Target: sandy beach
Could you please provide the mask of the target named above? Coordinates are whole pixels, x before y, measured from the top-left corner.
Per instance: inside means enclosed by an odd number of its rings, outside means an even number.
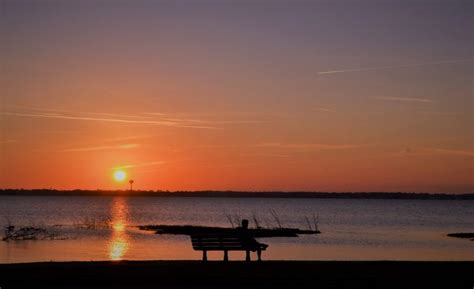
[[[287,261],[239,262],[226,262],[214,261],[205,263],[198,261],[128,261],[108,262],[58,262],[7,264],[0,264],[0,288],[11,288],[451,288],[474,288],[474,262],[421,262],[357,261],[350,262],[334,261]]]

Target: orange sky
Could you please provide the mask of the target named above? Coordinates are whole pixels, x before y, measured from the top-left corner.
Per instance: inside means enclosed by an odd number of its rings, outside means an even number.
[[[248,3],[220,4],[202,1],[201,5],[139,2],[128,3],[40,2],[5,2],[2,7],[0,56],[3,68],[0,72],[0,188],[125,189],[128,184],[113,182],[113,168],[124,167],[137,189],[190,190],[412,191],[417,192],[474,192],[473,66],[472,5],[464,7],[455,0],[452,5],[418,4],[393,6],[389,3],[360,5],[312,4],[256,4]]]

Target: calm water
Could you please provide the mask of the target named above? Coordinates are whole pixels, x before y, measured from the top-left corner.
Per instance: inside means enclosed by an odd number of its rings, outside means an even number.
[[[404,200],[297,199],[210,198],[94,197],[25,197],[1,196],[0,201],[0,224],[3,228],[8,222],[16,226],[38,226],[55,233],[62,240],[48,240],[0,242],[0,263],[72,260],[107,260],[190,259],[201,259],[201,253],[192,250],[188,236],[158,235],[138,230],[135,226],[149,224],[184,224],[230,226],[226,214],[251,219],[255,214],[262,225],[269,227],[277,226],[269,210],[275,210],[284,226],[308,229],[305,218],[317,214],[319,218],[318,225],[323,234],[302,236],[297,238],[268,238],[259,240],[270,245],[263,255],[264,259],[307,260],[474,260],[474,241],[445,237],[448,232],[474,232],[474,201]],[[111,224],[88,229],[83,224],[90,224],[93,220]],[[230,252],[230,259],[243,259],[245,254],[238,252]],[[222,259],[222,252],[216,252],[209,255],[210,259]]]

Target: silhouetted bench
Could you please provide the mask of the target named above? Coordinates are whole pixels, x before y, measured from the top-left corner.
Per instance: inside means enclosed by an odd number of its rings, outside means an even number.
[[[237,234],[203,234],[197,235],[191,235],[191,238],[193,249],[203,251],[203,261],[207,261],[207,251],[224,251],[224,261],[228,261],[228,251],[246,251],[246,261],[250,261],[250,251],[257,252],[258,261],[261,261],[261,251],[265,251],[268,245],[257,242],[253,237],[248,236],[244,236]]]

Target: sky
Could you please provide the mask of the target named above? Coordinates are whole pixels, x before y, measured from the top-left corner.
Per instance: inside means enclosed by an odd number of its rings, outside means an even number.
[[[113,189],[127,189],[128,182],[117,182],[111,177],[116,169],[124,170],[136,189],[151,190],[330,191],[360,191],[474,193],[474,22],[474,1],[262,1],[19,1],[1,0],[0,6],[0,188]]]

